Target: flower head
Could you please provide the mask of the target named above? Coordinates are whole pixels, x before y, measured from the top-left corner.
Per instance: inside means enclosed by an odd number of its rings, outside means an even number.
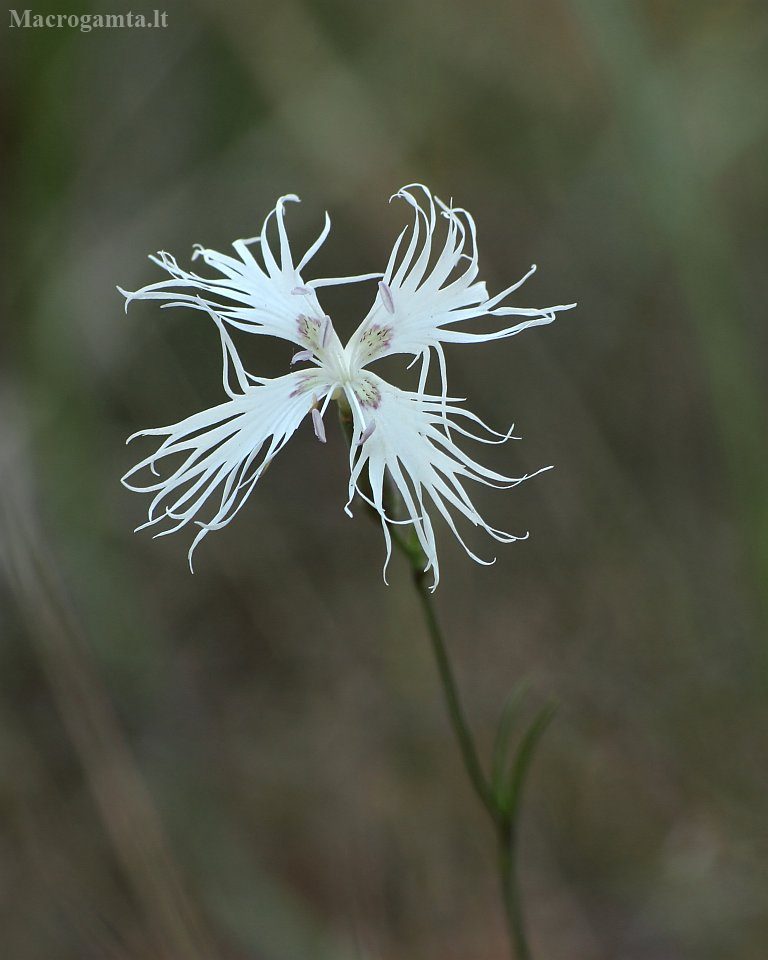
[[[380,517],[389,561],[392,523],[411,524],[437,586],[439,569],[432,516],[439,513],[473,559],[487,564],[467,547],[456,526],[461,516],[502,543],[519,538],[489,525],[475,509],[465,486],[470,481],[506,489],[528,478],[508,478],[475,462],[452,436],[497,444],[512,437],[492,430],[458,400],[448,397],[444,343],[472,343],[509,337],[532,325],[548,323],[572,304],[540,309],[502,305],[530,274],[492,298],[479,280],[475,223],[466,211],[443,204],[421,185],[410,185],[396,194],[414,208],[413,224],[399,235],[384,273],[344,278],[305,280],[303,271],[330,232],[328,215],[321,235],[295,265],[284,222],[285,203],[299,199],[292,195],[280,199],[257,237],[233,243],[236,257],[197,247],[195,254],[219,274],[207,277],[183,270],[167,252],[151,258],[171,276],[126,295],[126,306],[132,299],[159,299],[166,306],[185,306],[209,315],[218,329],[223,357],[223,384],[228,400],[167,427],[141,431],[133,436],[162,436],[161,445],[126,474],[122,482],[130,489],[153,494],[145,526],[159,526],[158,537],[193,523],[199,527],[189,551],[190,567],[195,547],[208,532],[221,528],[239,511],[261,476],[304,419],[310,418],[317,438],[325,443],[324,415],[332,399],[344,403],[352,416],[347,513],[356,494],[368,502]],[[326,285],[377,279],[375,303],[346,345],[342,344],[316,293]],[[299,348],[291,362],[300,368],[270,380],[246,372],[229,331],[268,335],[294,342]],[[383,380],[368,366],[388,354],[406,354],[422,361],[417,390],[405,391]],[[484,316],[525,318],[482,335],[462,329],[461,322]],[[425,392],[431,353],[438,357],[442,388],[438,396]],[[436,243],[437,209],[448,224],[442,244]],[[395,491],[404,517],[391,516],[389,490]],[[280,253],[276,257],[267,234],[274,217]]]

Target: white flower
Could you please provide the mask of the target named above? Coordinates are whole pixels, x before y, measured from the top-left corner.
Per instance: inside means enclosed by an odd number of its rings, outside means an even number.
[[[165,252],[152,259],[172,277],[125,295],[127,299],[160,299],[167,306],[187,306],[210,315],[219,330],[223,354],[223,384],[230,400],[168,427],[142,431],[135,435],[164,437],[158,449],[130,470],[122,480],[130,489],[153,494],[145,527],[165,523],[157,537],[194,522],[199,528],[189,552],[190,567],[195,546],[209,531],[221,528],[238,512],[261,476],[304,419],[310,416],[317,439],[325,442],[324,415],[332,399],[347,403],[352,416],[347,513],[357,493],[380,515],[388,561],[391,554],[390,523],[411,524],[437,585],[440,573],[431,514],[439,512],[472,559],[487,564],[468,548],[455,526],[461,516],[502,543],[519,538],[488,525],[474,507],[465,488],[466,480],[506,489],[528,478],[508,478],[477,463],[454,441],[452,433],[486,443],[502,443],[512,435],[495,433],[456,399],[448,397],[443,342],[479,342],[512,336],[529,326],[552,322],[557,312],[575,305],[535,309],[500,305],[526,278],[489,299],[484,283],[476,280],[478,269],[475,224],[468,212],[444,205],[423,186],[412,185],[398,192],[414,209],[415,218],[406,252],[398,259],[407,228],[397,240],[385,272],[344,279],[304,280],[302,272],[329,232],[328,216],[320,237],[295,266],[284,224],[284,204],[295,196],[281,197],[258,237],[233,243],[237,258],[200,248],[195,253],[222,276],[204,277],[185,271]],[[227,328],[278,337],[295,343],[300,348],[291,362],[305,364],[301,369],[267,381],[245,371]],[[375,303],[347,344],[343,346],[315,291],[322,286],[379,278]],[[418,388],[411,392],[395,387],[367,368],[382,356],[401,353],[423,359]],[[515,325],[480,335],[455,328],[457,323],[486,315],[525,317]],[[439,359],[442,387],[440,395],[426,393],[429,358],[434,349]],[[436,203],[449,224],[442,248],[433,257],[433,241],[437,228]],[[276,219],[280,252],[278,264],[266,234],[272,215]],[[396,491],[406,519],[388,515],[389,489]],[[148,469],[155,476],[140,484],[133,479]],[[426,210],[419,204],[413,190],[424,191]],[[253,257],[250,245],[260,248],[262,264]]]

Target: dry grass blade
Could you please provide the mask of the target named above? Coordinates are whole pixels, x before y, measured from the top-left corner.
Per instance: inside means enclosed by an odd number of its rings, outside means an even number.
[[[3,502],[2,522],[4,554],[7,575],[62,720],[82,766],[83,772],[119,865],[150,930],[159,957],[165,960],[212,960],[217,954],[198,912],[185,889],[183,878],[170,850],[160,819],[105,691],[89,660],[87,646],[38,531],[34,529],[29,513],[7,499]]]

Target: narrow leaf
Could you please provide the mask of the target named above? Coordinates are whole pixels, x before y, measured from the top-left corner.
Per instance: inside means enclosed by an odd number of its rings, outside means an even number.
[[[494,741],[491,780],[492,789],[497,800],[501,800],[507,769],[511,736],[515,720],[522,700],[528,688],[527,682],[523,681],[516,685],[506,700],[501,716]]]
[[[512,768],[507,787],[500,799],[501,808],[508,814],[512,825],[516,821],[523,787],[538,745],[542,736],[555,714],[557,708],[555,704],[545,704],[530,724],[518,748]]]

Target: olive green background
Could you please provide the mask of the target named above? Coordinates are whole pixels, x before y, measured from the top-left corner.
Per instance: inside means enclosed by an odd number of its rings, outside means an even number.
[[[0,956],[12,960],[493,960],[506,956],[491,834],[464,781],[407,572],[398,559],[382,585],[383,538],[365,516],[345,517],[345,445],[330,421],[327,447],[304,424],[231,526],[202,543],[193,577],[186,568],[187,532],[160,540],[133,533],[148,504],[118,484],[140,453],[123,440],[138,428],[172,422],[222,398],[218,338],[206,318],[141,302],[125,316],[116,284],[132,289],[161,277],[145,255],[166,248],[187,266],[194,241],[224,251],[233,238],[253,236],[280,193],[297,192],[304,202],[287,213],[293,243],[304,250],[329,209],[335,227],[316,263],[320,276],[382,270],[406,209],[386,200],[401,185],[418,179],[475,214],[483,275],[494,292],[539,264],[517,303],[541,305],[579,300],[579,309],[511,341],[449,350],[452,389],[496,427],[514,421],[524,440],[481,454],[512,473],[554,463],[556,469],[507,494],[479,488],[476,505],[499,527],[532,533],[530,541],[499,548],[495,567],[478,568],[444,535],[438,603],[475,731],[487,753],[505,696],[526,677],[526,717],[550,697],[561,706],[537,759],[524,803],[522,864],[532,943],[540,960],[762,960],[768,940],[768,657],[767,258],[768,12],[762,0],[477,0],[294,0],[216,3],[169,4],[167,30],[2,30],[4,202],[0,414]],[[244,349],[250,370],[273,376],[286,370],[291,345],[252,337]],[[371,288],[330,292],[324,302],[347,334],[367,307]],[[119,12],[110,5],[36,8],[36,12]],[[386,368],[405,386],[411,377],[398,362]]]

